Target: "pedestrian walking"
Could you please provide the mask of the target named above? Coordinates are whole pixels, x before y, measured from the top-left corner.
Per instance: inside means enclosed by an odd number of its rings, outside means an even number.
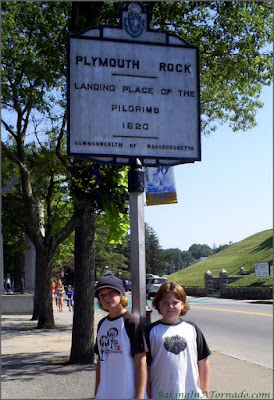
[[[144,335],[138,318],[126,309],[127,305],[127,300],[123,283],[120,279],[112,275],[108,275],[101,278],[96,285],[96,295],[99,301],[99,307],[110,313],[98,323],[95,351],[98,355],[98,359],[96,367],[96,375],[95,398],[100,399],[141,399],[145,398],[146,375],[146,354],[147,348]]]
[[[148,358],[148,394],[150,398],[167,398],[172,395],[175,398],[197,398],[203,397],[203,394],[209,390],[209,379],[210,369],[208,357],[211,353],[204,337],[198,326],[192,322],[184,320],[182,317],[186,314],[189,308],[184,289],[180,285],[175,282],[166,282],[160,287],[153,300],[152,304],[162,316],[161,320],[156,321],[149,326],[147,330]]]
[[[63,284],[61,280],[62,279],[58,279],[58,281],[56,287],[57,303],[58,311],[61,312],[63,311],[63,296],[65,293],[64,285]]]
[[[53,307],[56,293],[55,290],[55,284],[53,279],[51,279],[51,285],[52,301],[52,309]]]
[[[66,295],[67,305],[69,309],[70,313],[71,312],[73,308],[73,304],[74,298],[73,300],[74,292],[71,287],[71,285],[68,285],[67,288]]]
[[[6,293],[10,294],[11,292],[12,294],[12,289],[11,291],[12,286],[10,277],[8,276],[5,283]]]

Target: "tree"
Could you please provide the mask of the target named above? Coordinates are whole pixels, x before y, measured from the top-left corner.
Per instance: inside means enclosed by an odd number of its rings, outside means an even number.
[[[120,241],[116,239],[121,235],[114,234],[114,229],[117,230],[117,226],[113,227],[108,221],[105,213],[104,215],[95,214],[95,235],[94,240],[95,262],[96,280],[98,280],[106,271],[107,266],[118,275],[123,277],[123,279],[129,279],[129,254],[124,253],[124,246],[126,246],[125,240],[122,237]],[[64,266],[74,272],[74,243],[75,237],[73,233],[71,236],[62,243],[60,245],[54,253],[53,262],[54,269],[58,272],[60,267]],[[70,281],[71,284],[74,281]]]
[[[154,5],[152,25],[159,29],[165,29],[177,34],[194,45],[198,46],[200,50],[201,86],[201,102],[202,130],[206,134],[216,129],[217,124],[228,123],[234,131],[241,130],[248,130],[256,125],[255,118],[257,109],[263,106],[259,99],[263,85],[270,85],[273,79],[272,48],[273,35],[272,31],[273,11],[271,2],[249,2],[227,1],[193,2],[177,1],[179,2],[158,2]]]
[[[100,216],[96,217],[95,242],[95,256],[96,276],[96,280],[106,273],[106,268],[107,266],[118,276],[123,279],[129,279],[129,259],[123,254],[119,250],[121,246],[117,243],[112,243],[109,236],[109,223]]]
[[[74,276],[74,281],[75,295],[71,353],[70,358],[70,363],[93,363],[93,351],[94,336],[93,325],[94,295],[95,269],[95,251],[94,247],[95,221],[96,214],[100,214],[104,210],[103,216],[108,219],[109,227],[115,226],[115,229],[108,229],[110,237],[117,239],[125,230],[128,225],[128,220],[127,207],[124,206],[127,199],[127,187],[125,179],[126,174],[124,170],[111,166],[106,166],[89,162],[78,163],[71,168],[71,191],[74,201],[75,212],[80,224],[76,224],[75,233],[75,240],[74,253],[75,257]],[[107,217],[111,215],[111,220]]]
[[[56,250],[54,254],[53,261],[53,269],[57,267],[57,270],[63,266],[65,266],[74,271],[74,234],[72,234],[69,238],[62,242]]]
[[[202,245],[198,244],[194,244],[190,246],[189,251],[194,258],[194,259],[198,260],[202,257],[207,257],[213,254],[213,252],[211,248],[208,245],[204,244]]]
[[[123,226],[128,224],[125,207],[126,200],[124,179],[126,172],[115,168],[105,168],[87,163],[83,169],[81,164],[74,168],[70,159],[66,154],[65,132],[66,120],[66,104],[64,100],[66,78],[65,71],[69,15],[71,3],[26,3],[7,2],[2,5],[3,27],[2,65],[3,69],[2,102],[4,111],[2,119],[4,134],[2,145],[5,160],[9,160],[15,167],[20,184],[19,197],[25,213],[26,223],[21,225],[32,241],[36,249],[36,286],[33,319],[38,318],[38,327],[53,326],[53,319],[50,284],[53,255],[59,244],[73,232],[76,227],[89,222],[92,226],[90,239],[93,245],[94,225],[94,217],[90,219],[85,216],[91,212],[100,213],[105,207],[105,215],[113,215],[110,224],[113,235],[119,235],[127,229]],[[89,190],[94,193],[93,198],[88,192],[89,204],[81,191],[81,179],[85,179],[89,178]],[[79,246],[88,244],[84,235],[83,240],[77,240]],[[85,260],[91,260],[89,244]],[[115,197],[120,197],[121,190],[121,201],[117,202]],[[84,254],[78,248],[76,254]],[[75,201],[73,210],[72,194]],[[91,280],[90,287],[93,292],[93,285]],[[93,276],[95,269],[92,261]]]
[[[60,209],[56,212],[51,206],[51,202],[58,191],[66,202],[65,188],[60,191],[61,179],[56,177],[65,171],[54,153],[54,142],[56,145],[56,130],[48,131],[48,126],[52,126],[61,120],[60,130],[64,130],[64,115],[58,116],[53,109],[60,106],[60,98],[50,96],[50,91],[64,86],[64,74],[63,69],[65,58],[66,19],[63,12],[65,7],[59,3],[44,5],[37,3],[28,4],[12,2],[2,3],[2,105],[5,112],[2,117],[2,124],[4,128],[3,155],[16,165],[21,185],[21,201],[25,208],[26,216],[24,229],[34,245],[36,250],[36,287],[34,313],[33,318],[38,318],[38,327],[48,327],[53,325],[52,301],[50,288],[51,270],[51,261],[55,250],[62,241],[70,235],[74,228],[75,217],[65,218]],[[39,177],[33,178],[32,169],[39,170]],[[38,132],[43,124],[43,137],[38,138]],[[47,210],[47,216],[43,222],[42,212],[43,208]],[[57,230],[55,222],[62,220],[62,224]],[[30,131],[30,124],[33,118],[36,122]]]
[[[185,268],[189,266],[189,265],[195,261],[195,260],[190,251],[182,251],[182,254],[181,255],[184,267],[182,268]]]
[[[18,180],[16,177],[16,171],[12,163],[6,160],[2,164],[2,226],[4,227],[3,232],[3,265],[5,268],[5,279],[8,272],[9,273],[12,281],[14,281],[15,291],[21,290],[21,281],[24,276],[23,274],[24,264],[22,257],[25,244],[23,232],[18,221],[21,223],[21,227],[25,222],[24,215],[20,199],[16,192],[16,188],[18,184]],[[8,176],[12,175],[14,178],[9,180],[9,184],[7,186]]]
[[[212,251],[214,251],[214,255],[215,254],[227,248],[233,244],[234,243],[230,242],[228,243],[230,244],[220,245]]]
[[[182,252],[181,250],[177,248],[178,249],[168,249],[162,250],[163,256],[165,263],[166,267],[165,268],[168,274],[175,272],[183,268],[184,266],[182,258]]]
[[[145,224],[145,237],[146,265],[146,269],[147,273],[157,274],[155,275],[162,274],[164,271],[164,264],[162,256],[162,252],[159,244],[159,240],[153,228],[146,223]]]

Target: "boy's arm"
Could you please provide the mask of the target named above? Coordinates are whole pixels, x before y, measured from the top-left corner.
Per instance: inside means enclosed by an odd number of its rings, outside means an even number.
[[[144,399],[145,397],[146,376],[146,353],[144,352],[142,353],[137,353],[134,355],[135,373],[135,399]]]
[[[208,358],[198,361],[198,366],[200,382],[200,387],[203,393],[209,391],[209,384],[210,368],[209,359]]]
[[[95,397],[97,392],[100,381],[100,362],[99,358],[97,359],[96,370],[95,386],[95,390],[94,397]]]

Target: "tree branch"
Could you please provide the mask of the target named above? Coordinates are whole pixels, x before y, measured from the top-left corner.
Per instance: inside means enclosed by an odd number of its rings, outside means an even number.
[[[6,123],[2,118],[1,121],[5,127],[5,128],[14,138],[15,139],[16,139],[16,135],[13,130],[11,126]]]
[[[19,166],[20,166],[20,161],[18,157],[16,156],[14,152],[10,150],[10,149],[5,143],[1,141],[1,145],[5,153],[10,160],[14,162]]]
[[[67,111],[65,111],[63,117],[62,125],[60,129],[60,131],[57,142],[56,149],[56,154],[59,159],[63,165],[67,168],[70,166],[70,162],[69,162],[67,157],[63,156],[61,152],[61,148],[62,140],[65,134],[65,130],[67,119]]]
[[[52,237],[51,244],[51,249],[52,255],[56,249],[60,243],[61,243],[70,236],[75,229],[78,220],[75,210],[71,218],[67,223],[56,235]]]

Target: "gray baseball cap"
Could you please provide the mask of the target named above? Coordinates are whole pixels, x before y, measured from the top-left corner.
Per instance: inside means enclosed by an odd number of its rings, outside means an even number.
[[[114,289],[115,290],[124,296],[125,295],[125,291],[122,280],[117,277],[113,275],[106,275],[99,279],[96,286],[96,296],[98,299],[99,290],[106,288]]]

